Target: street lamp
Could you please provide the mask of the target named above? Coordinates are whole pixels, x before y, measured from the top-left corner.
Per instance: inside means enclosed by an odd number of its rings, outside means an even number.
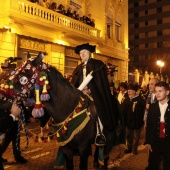
[[[157,64],[160,68],[160,76],[161,74],[161,70],[164,65],[164,62],[163,62],[159,60],[158,59]]]

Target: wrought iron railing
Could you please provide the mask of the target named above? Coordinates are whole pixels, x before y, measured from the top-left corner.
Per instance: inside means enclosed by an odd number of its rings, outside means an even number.
[[[82,22],[66,16],[57,12],[46,8],[34,3],[24,0],[11,0],[10,10],[11,9],[15,9],[21,14],[19,15],[30,16],[28,15],[32,16],[42,19],[40,20],[44,20],[54,23],[52,24],[56,24],[56,29],[58,25],[61,29],[61,27],[68,29],[72,31],[76,31],[78,33],[83,33],[87,35],[92,36],[96,38],[100,38],[100,30],[97,29]],[[18,1],[18,3],[15,2]],[[42,23],[43,25],[43,22]]]

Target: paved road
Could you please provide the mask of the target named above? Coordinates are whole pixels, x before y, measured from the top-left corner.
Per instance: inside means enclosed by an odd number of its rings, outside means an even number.
[[[14,160],[12,150],[12,146],[10,145],[7,150],[4,154],[3,157],[7,159],[8,159],[8,163],[4,164],[5,169],[8,170],[19,170],[17,169],[26,170],[53,170],[53,168],[55,164],[55,160],[58,148],[55,141],[51,140],[50,142],[44,143],[45,142],[40,143],[36,143],[34,142],[34,138],[29,138],[29,146],[27,150],[22,153],[22,155],[29,161],[25,164],[16,164]],[[112,170],[144,170],[147,164],[147,152],[146,148],[143,144],[144,138],[144,134],[143,132],[141,138],[140,142],[139,151],[138,155],[128,154],[124,154],[125,147],[124,145],[118,146],[114,148],[113,149],[110,155],[109,165],[108,168]],[[35,123],[33,127],[32,123],[30,127],[28,124],[29,129],[35,134],[39,132],[41,128],[37,127],[37,123]],[[91,155],[89,158],[88,170],[94,170],[93,165],[93,158]],[[80,157],[76,156],[74,158],[74,162],[75,170],[78,170],[79,164],[79,158]],[[23,135],[21,138],[21,143],[22,149],[25,145],[25,138]],[[94,151],[94,147],[93,145],[93,149]]]

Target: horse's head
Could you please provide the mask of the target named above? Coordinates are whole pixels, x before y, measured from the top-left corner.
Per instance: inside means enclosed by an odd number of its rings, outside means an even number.
[[[41,53],[39,53],[37,57],[33,59],[34,58],[30,58],[23,63],[23,65],[10,73],[9,77],[4,80],[0,87],[2,92],[8,95],[19,102],[20,102],[28,98],[28,93],[29,95],[32,90],[35,90],[37,96],[39,95],[37,91],[39,91],[41,86],[42,86],[44,91],[41,93],[45,92],[44,96],[43,97],[48,100],[49,99],[49,95],[48,98],[46,92],[46,88],[48,85],[48,81],[47,74],[49,66],[49,65],[43,62],[42,61],[44,57],[45,56]],[[38,100],[35,104],[39,109],[41,104],[41,103],[38,99],[38,97],[35,98]]]

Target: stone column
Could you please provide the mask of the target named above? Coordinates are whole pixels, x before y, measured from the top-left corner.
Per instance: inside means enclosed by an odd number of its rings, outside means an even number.
[[[144,78],[146,85],[150,84],[149,83],[149,76],[148,71],[145,71]]]
[[[135,84],[136,82],[139,83],[139,71],[136,69],[134,73],[135,77]]]
[[[152,71],[149,76],[150,79],[155,77]]]

